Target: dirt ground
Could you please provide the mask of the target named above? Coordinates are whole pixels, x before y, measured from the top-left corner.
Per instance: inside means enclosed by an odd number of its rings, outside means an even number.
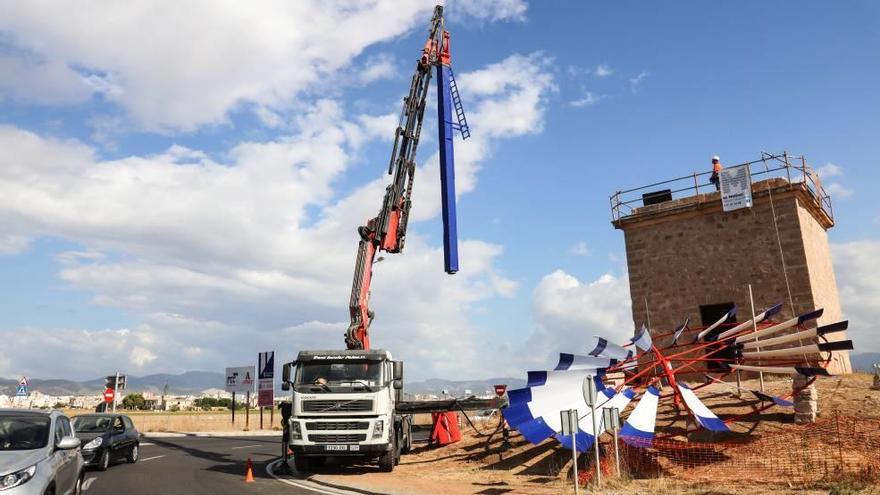
[[[571,452],[551,439],[536,446],[528,443],[514,431],[510,436],[511,449],[502,453],[500,435],[495,434],[489,442],[464,423],[465,438],[461,442],[441,448],[432,449],[418,444],[412,453],[403,456],[397,469],[391,474],[379,473],[374,466],[351,465],[327,467],[315,475],[319,480],[394,494],[488,495],[531,494],[535,495],[573,493],[570,477]],[[644,479],[606,479],[599,491],[591,489],[587,493],[630,494],[662,493],[685,494],[772,494],[880,493],[879,486],[857,479],[828,482],[762,484],[749,479],[748,472],[740,477],[721,482],[705,482],[682,479],[674,474]],[[880,418],[880,391],[870,390],[871,374],[855,374],[821,379],[816,382],[819,394],[820,419],[841,415]],[[734,433],[726,434],[724,441],[758,438],[801,428],[793,424],[791,408],[774,407],[762,413],[746,417],[730,425]],[[698,396],[722,418],[747,414],[758,402],[750,394],[744,394],[741,400],[729,386],[714,384],[698,391]],[[671,406],[664,406],[658,413],[658,430],[673,434],[683,432],[688,421]],[[776,378],[765,382],[766,392],[782,395],[791,389],[791,380]],[[491,421],[476,425],[485,434],[497,429],[498,421]],[[744,380],[742,388],[759,390],[758,380]]]

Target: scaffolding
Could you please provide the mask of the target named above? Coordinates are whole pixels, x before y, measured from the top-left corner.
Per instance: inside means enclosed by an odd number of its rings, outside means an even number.
[[[659,192],[667,195],[667,202],[672,201],[671,207],[691,207],[710,202],[720,203],[720,196],[715,190],[715,185],[709,182],[708,178],[712,172],[695,173],[627,190],[617,191],[610,196],[612,223],[619,228],[622,221],[632,219],[652,206],[645,198]],[[781,179],[787,182],[781,183],[791,189],[800,188],[809,194],[817,208],[826,215],[830,226],[834,223],[833,211],[830,196],[823,187],[817,172],[808,165],[805,157],[792,155],[787,153],[773,154],[762,152],[759,159],[727,167],[748,166],[750,178],[760,180]],[[669,207],[662,210],[668,211]]]

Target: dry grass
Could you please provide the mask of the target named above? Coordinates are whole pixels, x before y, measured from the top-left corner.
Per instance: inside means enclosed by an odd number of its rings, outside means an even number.
[[[252,410],[249,414],[249,428],[245,427],[246,420],[244,411],[236,411],[235,424],[232,424],[230,412],[218,411],[166,412],[130,411],[120,411],[129,416],[139,432],[216,432],[258,430],[260,426],[259,415],[259,410]],[[280,430],[280,414],[277,410],[274,415],[274,423],[270,423],[270,411],[263,411],[263,425],[265,430],[275,429]],[[72,416],[84,414],[81,410],[67,411]]]

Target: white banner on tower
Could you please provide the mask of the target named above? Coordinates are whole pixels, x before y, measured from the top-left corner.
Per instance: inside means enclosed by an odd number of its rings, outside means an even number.
[[[721,195],[723,210],[725,212],[752,206],[752,200],[751,181],[749,165],[743,165],[734,167],[722,169],[719,173]]]

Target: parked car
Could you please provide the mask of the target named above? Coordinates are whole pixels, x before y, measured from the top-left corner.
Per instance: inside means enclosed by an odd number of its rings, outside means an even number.
[[[22,409],[0,409],[0,494],[5,495],[80,495],[84,476],[84,462],[80,452],[80,440],[74,435],[69,418],[60,412]]]
[[[132,463],[138,461],[139,449],[139,435],[128,415],[111,414],[88,414],[74,417],[72,421],[76,435],[83,442],[82,455],[87,466],[93,466],[102,471],[106,470],[114,462],[123,460]]]

